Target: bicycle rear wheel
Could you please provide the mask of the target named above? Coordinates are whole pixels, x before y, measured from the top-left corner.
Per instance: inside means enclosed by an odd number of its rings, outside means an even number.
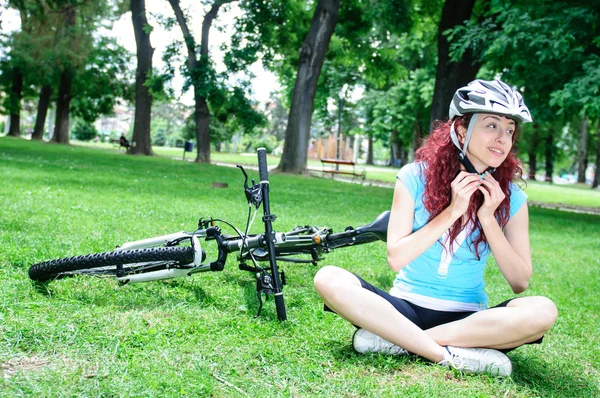
[[[92,254],[46,261],[31,266],[29,270],[29,277],[36,281],[44,281],[82,274],[96,276],[109,276],[116,277],[118,270],[117,266],[122,266],[122,270],[119,276],[123,276],[167,269],[180,264],[188,264],[194,262],[194,249],[190,247],[157,247],[151,248],[124,250]]]

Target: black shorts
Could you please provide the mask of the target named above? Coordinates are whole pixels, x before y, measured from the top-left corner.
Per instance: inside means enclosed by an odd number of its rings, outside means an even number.
[[[463,319],[473,314],[478,311],[463,311],[457,312],[441,311],[425,308],[414,304],[408,301],[394,296],[372,285],[357,275],[354,275],[360,280],[362,287],[376,294],[392,304],[395,309],[420,328],[426,330],[444,324]],[[506,307],[509,302],[514,299],[509,299],[491,308]],[[541,344],[543,337],[542,338],[526,344]],[[513,348],[499,351],[508,352],[515,348]],[[325,305],[325,311],[333,311]]]

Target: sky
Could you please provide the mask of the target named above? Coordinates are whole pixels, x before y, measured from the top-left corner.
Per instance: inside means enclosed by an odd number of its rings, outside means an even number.
[[[154,28],[150,36],[151,43],[155,50],[153,60],[153,66],[160,69],[163,65],[162,54],[167,46],[175,40],[183,41],[183,37],[179,26],[175,26],[171,31],[164,30],[151,15],[161,14],[167,17],[175,17],[167,0],[146,0],[147,15],[150,23]],[[235,16],[241,13],[240,9],[234,5],[227,7],[221,7],[218,17],[213,22],[209,35],[209,52],[214,61],[218,72],[225,70],[221,60],[223,55],[219,48],[224,43],[229,41]],[[264,102],[269,100],[271,92],[280,88],[275,75],[264,69],[259,61],[251,66],[250,71],[256,76],[251,79],[253,96],[256,101]],[[130,11],[121,17],[113,26],[112,31],[104,31],[103,34],[111,35],[117,38],[118,42],[133,54],[137,52]],[[191,20],[187,22],[197,42],[200,41],[202,20],[206,12],[199,1],[182,0],[182,9],[187,10]],[[0,6],[4,11],[1,16],[2,28],[3,34],[20,28],[20,19],[18,13],[12,9],[5,10],[6,1],[0,0]],[[183,78],[178,74],[173,81],[173,86],[177,95],[181,95],[179,100],[188,105],[193,105],[193,94],[191,89],[182,94]]]

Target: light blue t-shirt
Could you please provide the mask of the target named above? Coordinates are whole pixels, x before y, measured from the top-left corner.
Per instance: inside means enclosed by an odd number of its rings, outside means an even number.
[[[483,280],[485,264],[490,252],[489,245],[480,246],[480,259],[471,251],[472,243],[479,234],[468,227],[457,237],[450,251],[443,248],[448,245],[446,233],[416,259],[401,269],[397,275],[390,293],[423,307],[443,311],[476,311],[488,307],[488,297],[484,290],[485,285]],[[423,203],[423,197],[425,186],[423,171],[426,166],[422,163],[411,163],[403,166],[396,177],[406,186],[414,201],[414,219],[412,231],[417,231],[427,223],[430,215]],[[527,196],[523,190],[515,184],[511,183],[510,208],[510,217],[512,217],[526,201]]]

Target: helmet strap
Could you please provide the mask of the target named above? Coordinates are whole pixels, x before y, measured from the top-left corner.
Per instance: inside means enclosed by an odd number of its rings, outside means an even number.
[[[450,135],[453,142],[456,147],[461,151],[459,154],[459,159],[465,168],[467,172],[471,173],[482,174],[486,173],[478,173],[474,166],[468,158],[466,153],[468,145],[472,135],[477,118],[477,114],[473,114],[469,123],[466,134],[464,143],[461,148],[461,145],[459,140],[454,125],[455,122],[452,123],[450,130]],[[486,171],[492,173],[497,169],[489,167]]]
[[[460,141],[454,126],[455,122],[452,123],[450,130],[450,135],[453,142],[456,147],[461,150],[462,154],[466,156],[467,147],[472,135],[477,118],[478,114],[473,114],[469,123],[466,134],[464,143],[461,148]]]

